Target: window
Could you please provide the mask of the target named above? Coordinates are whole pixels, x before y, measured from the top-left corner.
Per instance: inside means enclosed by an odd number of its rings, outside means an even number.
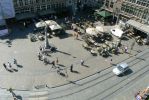
[[[39,0],[36,0],[36,3],[39,3]]]
[[[24,2],[25,5],[28,5],[28,1],[26,0]]]
[[[51,5],[47,5],[47,9],[51,9]]]
[[[30,4],[33,4],[35,2],[32,0],[28,0],[29,5]]]
[[[73,1],[69,0],[70,5],[72,2]]]
[[[45,3],[45,0],[42,0],[42,3]]]
[[[23,1],[21,0],[19,0],[19,6],[23,6]]]
[[[36,9],[38,12],[40,10],[40,6],[37,6]]]
[[[30,12],[30,9],[29,8],[25,8],[24,11],[25,12]]]
[[[47,2],[51,2],[51,0],[47,0]]]
[[[46,10],[46,6],[44,5],[42,5],[41,8],[42,10]]]
[[[30,9],[31,12],[34,12],[34,8],[33,5]]]

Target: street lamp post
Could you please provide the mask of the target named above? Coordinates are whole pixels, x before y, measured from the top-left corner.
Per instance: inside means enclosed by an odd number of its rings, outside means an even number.
[[[48,28],[47,24],[44,29],[45,33],[45,44],[44,48],[47,49],[49,49],[50,46],[49,43],[47,36],[47,26]],[[46,23],[45,22],[45,24],[46,24]]]

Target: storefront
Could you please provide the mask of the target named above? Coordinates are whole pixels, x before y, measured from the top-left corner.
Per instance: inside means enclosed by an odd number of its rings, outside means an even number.
[[[130,20],[125,23],[131,27],[133,27],[133,28],[136,32],[134,33],[136,33],[142,37],[142,38],[146,38],[146,42],[148,45],[149,41],[149,25],[146,25],[138,22],[134,20]]]

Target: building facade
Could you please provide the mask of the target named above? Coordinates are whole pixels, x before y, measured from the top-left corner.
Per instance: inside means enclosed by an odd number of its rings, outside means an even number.
[[[0,0],[0,25],[4,25],[5,23],[5,19],[11,18],[15,16],[15,13],[13,4],[12,0]]]
[[[120,13],[122,19],[126,17],[126,18],[130,19],[139,20],[140,22],[147,23],[149,24],[149,0],[105,0],[105,3],[106,9],[110,11],[116,13],[114,12]]]
[[[36,13],[41,11],[50,10],[48,9],[56,10],[60,10],[64,8],[65,6],[66,8],[66,4],[65,0],[13,0],[14,4],[15,12],[16,14],[25,13],[31,12],[32,13]]]
[[[3,19],[7,19],[16,17],[21,15],[24,16],[23,14],[29,15],[34,14],[39,14],[44,12],[46,16],[46,12],[47,14],[61,12],[65,10],[70,10],[74,16],[75,14],[78,9],[78,7],[83,8],[85,5],[96,8],[97,7],[99,7],[103,5],[103,0],[1,0],[0,2],[1,6],[0,7],[1,15],[0,18]],[[4,18],[1,17],[2,15],[2,10],[4,14],[3,15]]]
[[[83,4],[85,4],[90,7],[97,8],[99,8],[103,6],[104,2],[104,0],[82,0]]]
[[[54,13],[60,13],[64,11],[68,11],[67,10],[72,12],[72,14],[75,14],[77,9],[77,5],[80,0],[0,0],[0,26],[3,23],[5,23],[5,19],[14,18],[22,19],[29,16],[32,17],[34,16],[32,15],[44,15]]]

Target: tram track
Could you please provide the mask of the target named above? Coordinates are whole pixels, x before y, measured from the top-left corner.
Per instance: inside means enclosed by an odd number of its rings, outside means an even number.
[[[50,99],[50,100],[53,99],[61,98],[62,97],[72,95],[76,93],[78,93],[91,87],[98,84],[111,78],[115,76],[116,75],[110,75],[109,77],[99,81],[100,82],[96,82],[96,84],[91,84],[93,85],[87,86],[87,87],[76,91],[65,95],[55,97]],[[146,59],[146,57],[144,58],[138,59],[138,57],[137,58],[134,59],[128,62],[128,63],[131,67],[138,63],[142,61],[141,59]],[[98,77],[92,80],[86,82],[82,84],[81,85],[81,86],[87,84],[96,80],[97,80],[102,77],[102,79],[104,75],[104,77],[110,74],[111,73],[113,72],[111,71],[110,71],[106,73],[101,75],[101,76]],[[74,87],[76,90],[76,86],[72,87],[62,90],[50,93],[49,96],[56,93],[57,95],[57,93],[61,93],[63,91],[67,91],[71,89],[71,91]],[[143,55],[139,56],[139,57],[143,57],[143,56],[148,54],[149,52],[145,53]],[[132,63],[135,61],[135,63],[131,65],[129,64]]]
[[[148,69],[149,64],[146,65],[142,67],[134,73],[129,76],[131,77],[127,77],[122,80],[121,81],[116,83],[116,84],[113,85],[103,91],[99,92],[98,94],[94,95],[88,99],[86,100],[91,100],[96,97],[99,96],[104,93],[110,89],[114,88],[115,87],[123,82],[129,78],[129,80],[132,76],[133,78],[133,74],[134,75],[143,70],[145,69],[143,68],[148,68],[146,71],[136,76],[136,77],[129,81],[125,84],[121,86],[117,89],[114,91],[111,92],[113,93],[108,94],[100,99],[100,100],[104,100],[106,98],[110,96],[116,92],[121,89],[125,86],[133,82],[135,81],[133,80],[137,80],[140,76],[141,78],[141,75],[143,75],[148,72],[149,72],[149,67]]]

